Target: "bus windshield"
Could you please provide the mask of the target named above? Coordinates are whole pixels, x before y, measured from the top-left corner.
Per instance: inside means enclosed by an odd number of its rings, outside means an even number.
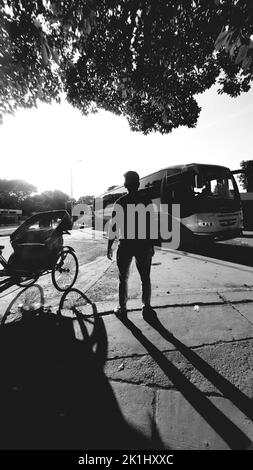
[[[220,199],[233,200],[237,198],[237,193],[235,183],[233,179],[228,177],[217,177],[204,177],[199,185],[196,177],[195,179],[195,183],[193,187],[193,191],[195,196],[203,198]]]
[[[208,206],[215,204],[216,209],[219,202],[227,202],[230,206],[233,202],[237,203],[240,198],[236,183],[232,174],[228,172],[216,171],[200,171],[199,173],[191,172],[175,177],[167,177],[167,187],[162,189],[163,195],[163,200],[176,204],[178,203],[187,208],[194,207],[197,209],[196,205],[197,201],[201,202],[201,207]],[[166,194],[164,198],[164,191],[166,191]]]

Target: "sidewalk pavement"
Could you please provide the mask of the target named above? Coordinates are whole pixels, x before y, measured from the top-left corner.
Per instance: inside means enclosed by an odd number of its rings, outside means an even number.
[[[130,301],[129,305],[128,322],[120,321],[111,311],[112,303],[97,303],[98,311],[102,313],[108,337],[108,353],[105,371],[126,420],[151,439],[155,427],[164,446],[168,449],[227,449],[244,447],[244,437],[246,447],[253,438],[253,358],[251,352],[253,344],[253,292],[225,292],[222,297],[214,292],[203,295],[199,293],[171,295],[169,299],[160,297],[155,299],[154,306],[158,319],[158,323],[150,324],[143,320],[137,300]]]
[[[108,350],[105,371],[125,419],[151,439],[155,439],[154,428],[166,449],[239,449],[247,447],[253,439],[253,357],[251,352],[253,344],[253,291],[250,287],[252,283],[252,268],[227,263],[203,260],[168,252],[156,252],[152,273],[153,293],[153,306],[159,320],[152,325],[142,319],[140,299],[130,298],[128,305],[128,321],[118,319],[113,312],[117,299],[115,288],[117,284],[116,265],[107,270],[102,280],[97,283],[97,290],[87,292],[100,298],[99,289],[107,285],[110,301],[96,301],[97,308],[103,319],[108,337]],[[130,293],[132,297],[140,294],[140,284],[136,270],[133,265],[130,278]]]
[[[153,306],[157,314],[157,321],[149,323],[142,318],[140,300],[133,298],[129,300],[128,320],[117,318],[113,312],[117,299],[117,269],[104,258],[92,263],[91,278],[89,274],[89,266],[85,265],[76,286],[82,290],[84,277],[88,289],[95,279],[95,268],[105,268],[104,277],[97,269],[97,291],[89,291],[89,296],[96,304],[105,326],[108,342],[107,359],[105,365],[105,372],[125,420],[154,442],[161,442],[165,448],[174,450],[181,449],[240,449],[248,447],[253,438],[253,358],[252,354],[253,338],[253,291],[249,287],[253,269],[236,266],[228,267],[228,263],[221,265],[192,259],[188,256],[183,260],[171,253],[158,252],[154,259],[153,279],[159,287],[154,289]],[[112,299],[104,302],[91,295],[101,290],[102,286],[114,286],[108,296]],[[130,289],[134,295],[138,291],[136,271],[134,267],[130,279]],[[171,278],[166,273],[173,272],[173,262],[178,268],[170,293],[165,293]],[[197,271],[203,282],[197,289]],[[75,328],[77,337],[83,334]],[[225,282],[229,277],[230,283]]]

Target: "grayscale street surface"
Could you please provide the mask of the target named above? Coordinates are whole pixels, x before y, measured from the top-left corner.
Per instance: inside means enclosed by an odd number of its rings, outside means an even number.
[[[143,319],[141,313],[140,282],[136,267],[132,263],[129,287],[128,320],[122,321],[112,312],[117,303],[118,278],[115,257],[111,263],[106,257],[106,240],[98,233],[96,239],[91,239],[91,232],[89,228],[73,230],[71,236],[66,236],[65,244],[73,246],[77,253],[80,265],[79,275],[75,286],[85,293],[96,305],[106,330],[108,351],[104,369],[125,420],[152,441],[156,433],[166,449],[227,449],[241,447],[244,442],[247,449],[253,439],[253,358],[252,354],[253,340],[253,234],[249,231],[240,238],[187,252],[157,248],[152,265],[152,305],[157,314],[158,322],[149,324]],[[54,289],[49,274],[36,281],[44,293],[44,307],[56,314],[62,294]],[[21,300],[23,288],[12,286],[7,289],[1,288],[0,297],[1,318],[3,318],[10,305]],[[5,245],[4,255],[9,256],[12,251],[9,242],[9,232],[1,230],[0,244]],[[73,319],[73,331],[77,338],[82,339],[82,332]],[[29,299],[29,288],[26,293]]]

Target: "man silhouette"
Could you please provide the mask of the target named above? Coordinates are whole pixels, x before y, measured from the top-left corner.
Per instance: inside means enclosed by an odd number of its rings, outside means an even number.
[[[129,238],[129,220],[127,220],[128,210],[129,205],[134,208],[139,204],[146,206],[153,203],[149,199],[144,197],[141,191],[138,191],[140,181],[138,173],[133,171],[129,171],[124,175],[125,181],[124,185],[128,192],[128,194],[122,196],[115,202],[109,231],[107,255],[108,259],[112,260],[112,246],[116,238],[115,227],[113,220],[117,215],[117,206],[121,207],[123,211],[123,227],[116,227],[120,230],[117,230],[119,241],[117,253],[117,264],[119,272],[119,306],[115,309],[115,313],[123,316],[127,315],[128,286],[128,282],[130,267],[133,257],[135,257],[136,264],[142,283],[142,301],[143,307],[142,312],[144,317],[152,310],[150,305],[151,297],[151,288],[150,273],[152,258],[154,251],[154,244],[149,236],[147,220],[146,216],[145,238],[138,238],[138,212],[135,213],[135,218],[134,237]]]

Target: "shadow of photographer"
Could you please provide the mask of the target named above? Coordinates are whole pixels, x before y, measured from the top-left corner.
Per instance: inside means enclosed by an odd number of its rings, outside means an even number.
[[[107,336],[103,320],[94,312],[93,319],[88,322],[79,307],[73,316],[73,310],[67,315],[60,313],[56,314],[44,308],[44,297],[40,287],[35,285],[23,291],[14,300],[8,308],[0,328],[0,372],[1,376],[0,395],[0,449],[55,449],[152,449],[151,442],[126,422],[119,407],[109,382],[103,371],[103,367],[107,357]],[[39,309],[24,310],[24,300],[29,294],[31,288],[35,300],[42,300]],[[19,304],[19,316],[13,321],[7,321]],[[80,330],[76,336],[76,324]]]

